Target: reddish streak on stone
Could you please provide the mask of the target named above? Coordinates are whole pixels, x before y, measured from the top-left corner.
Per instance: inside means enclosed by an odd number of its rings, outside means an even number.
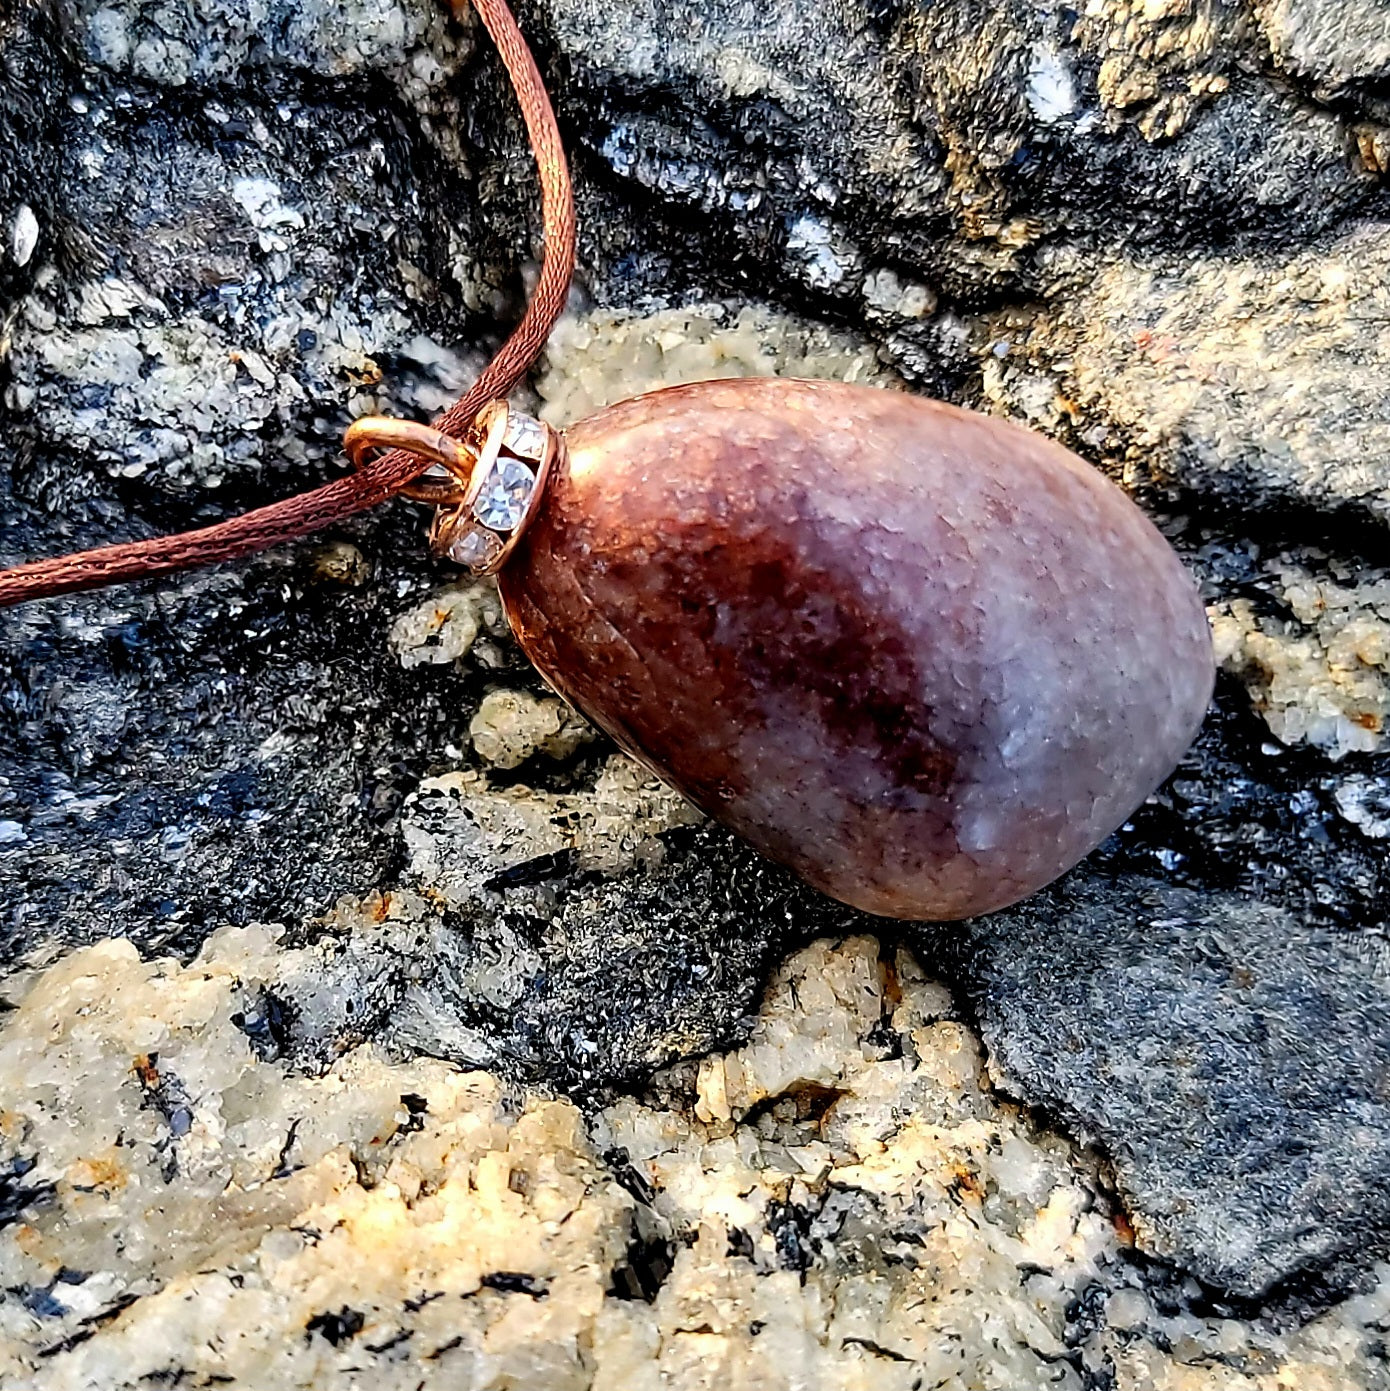
[[[1214,680],[1209,630],[1194,585],[1166,541],[1122,492],[1069,452],[1024,429],[905,394],[826,383],[740,380],[676,388],[622,403],[569,430],[569,459],[500,582],[505,607],[525,651],[556,689],[698,805],[830,895],[872,912],[906,918],[959,918],[999,908],[1032,892],[1071,866],[1125,820],[1172,769],[1199,727]]]

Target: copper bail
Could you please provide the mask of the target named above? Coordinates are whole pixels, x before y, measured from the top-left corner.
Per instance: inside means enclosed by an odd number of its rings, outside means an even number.
[[[551,470],[564,449],[561,435],[539,420],[511,409],[505,400],[493,400],[482,409],[471,426],[468,440],[459,440],[431,426],[385,417],[363,417],[348,428],[343,445],[355,467],[362,468],[374,450],[403,449],[443,469],[450,477],[421,475],[399,491],[407,497],[437,507],[429,532],[433,551],[477,575],[495,574],[514,549],[540,505]]]

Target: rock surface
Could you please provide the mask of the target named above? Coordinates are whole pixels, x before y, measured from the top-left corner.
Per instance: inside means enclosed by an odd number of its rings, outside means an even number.
[[[1390,425],[1377,384],[1390,373],[1390,345],[1380,327],[1390,309],[1390,225],[1377,223],[1346,232],[1325,247],[1253,259],[1152,253],[1111,264],[1098,276],[1091,256],[1074,248],[1051,251],[1042,261],[1056,281],[1052,305],[1024,327],[1011,313],[995,320],[1007,350],[983,381],[996,404],[1085,443],[1095,455],[1129,478],[1197,490],[1230,506],[1259,509],[1306,508],[1390,522],[1390,487],[1382,463],[1390,449]]]
[[[1079,875],[1017,908],[970,926],[963,940],[936,942],[972,1001],[996,1080],[1011,1094],[1026,1096],[1109,1158],[1143,1248],[1169,1257],[1210,1285],[1253,1300],[1293,1276],[1315,1284],[1380,1240],[1386,1215],[1375,1195],[1390,1172],[1390,1129],[1382,1061],[1390,1042],[1390,949],[1383,943],[1303,930],[1289,914],[1233,896],[1186,891],[1135,878],[1125,888]]]
[[[189,966],[143,960],[123,941],[83,949],[11,991],[14,1009],[0,1029],[0,1064],[15,1078],[0,1148],[10,1202],[27,1216],[0,1233],[0,1377],[41,1391],[213,1380],[261,1388],[432,1385],[622,1391],[731,1385],[906,1391],[925,1384],[1170,1391],[1336,1390],[1379,1385],[1381,1328],[1390,1308],[1390,1280],[1302,1328],[1245,1322],[1215,1309],[1192,1314],[1165,1272],[1137,1262],[1091,1162],[989,1091],[977,1041],[906,950],[885,955],[872,937],[815,944],[781,966],[744,1047],[656,1077],[652,1094],[589,1111],[425,1058],[393,1064],[362,1044],[313,1077],[266,1058],[249,1024],[260,992],[297,958],[263,929],[222,929]]]
[[[1386,1249],[1385,1122],[1369,1083],[1386,1069],[1379,957],[1390,896],[1384,585],[1387,483],[1384,304],[1390,157],[1383,0],[1097,0],[1081,13],[1014,0],[643,1],[616,27],[607,0],[532,0],[519,11],[550,79],[579,178],[584,239],[580,291],[526,402],[560,424],[649,386],[756,371],[899,384],[1020,418],[1129,485],[1199,573],[1226,661],[1215,713],[1177,775],[1053,896],[920,951],[955,992],[964,1049],[977,1011],[987,1062],[1032,1119],[983,1093],[967,1107],[1051,1157],[1004,1227],[949,1228],[971,1283],[941,1324],[1010,1386],[1230,1391],[1387,1385],[1376,1262]],[[881,1183],[882,1206],[852,1212],[833,1258],[815,1246],[830,1220],[783,1175],[818,1175],[826,1075],[887,1089],[886,1143],[913,1109],[954,1131],[959,1110],[883,1081],[868,1013],[841,1028],[846,1063],[788,1066],[821,1079],[788,1098],[740,1045],[766,977],[796,942],[864,926],[618,772],[603,741],[547,751],[555,709],[497,623],[496,599],[424,559],[420,518],[404,506],[246,566],[5,615],[0,650],[0,957],[21,971],[113,937],[188,962],[231,925],[273,921],[214,986],[110,944],[52,967],[130,990],[144,1023],[87,1034],[89,1054],[23,1052],[72,1097],[71,1124],[7,1070],[0,1113],[38,1116],[28,1149],[7,1129],[0,1207],[7,1274],[0,1306],[7,1356],[39,1359],[50,1386],[123,1367],[174,1376],[210,1326],[295,1328],[283,1370],[238,1362],[246,1385],[333,1375],[369,1355],[413,1386],[463,1376],[425,1355],[466,1332],[479,1384],[565,1385],[569,1352],[606,1318],[627,1340],[607,1365],[620,1386],[705,1361],[775,1386],[786,1367],[818,1367],[832,1384],[913,1385],[931,1298],[905,1311],[918,1253],[973,1189],[927,1165]],[[496,64],[474,33],[420,0],[253,5],[44,0],[0,19],[0,318],[4,357],[0,555],[6,561],[215,519],[330,474],[349,413],[427,412],[459,389],[517,312],[535,242],[534,183]],[[461,1166],[506,1149],[580,1176],[579,1211],[601,1223],[571,1297],[457,1279],[447,1300],[399,1284],[354,1304],[372,1261],[318,1265],[293,1226],[318,1203],[389,1216],[371,1160],[459,1122]],[[197,1196],[119,1217],[171,1250],[156,1275],[152,1245],[115,1257],[106,1220],[143,1190],[95,1182],[121,1105],[151,1182]],[[1022,1231],[1056,1190],[1079,1255],[979,1256]],[[179,1029],[206,1042],[211,1072],[133,1066]],[[337,1177],[273,1176],[296,1113],[308,1147]],[[780,1001],[765,1026],[795,1038],[844,1012]],[[496,1248],[566,1255],[513,1205]],[[69,1018],[62,974],[6,1037]],[[556,1364],[506,1361],[537,1326],[557,1319]],[[545,1118],[520,1137],[509,1086],[579,1097],[521,1103]],[[412,1164],[433,1183],[454,1171],[444,1142]],[[427,1056],[489,1068],[494,1081],[468,1082]],[[824,948],[793,992],[839,972]],[[627,1222],[641,1239],[614,1258],[605,1233]],[[1232,1139],[1244,1115],[1284,1146]],[[707,1195],[729,1237],[700,1238]],[[1176,1080],[1201,1088],[1209,1110],[1177,1103]],[[221,1021],[184,1018],[185,986]],[[1017,1338],[1036,1281],[1041,1327]],[[227,1248],[194,1240],[214,1211]]]

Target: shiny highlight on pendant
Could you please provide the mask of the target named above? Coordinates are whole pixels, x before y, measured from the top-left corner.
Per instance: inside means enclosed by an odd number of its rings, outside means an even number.
[[[830,895],[869,912],[910,919],[956,919],[996,910],[1035,891],[1076,863],[1122,823],[1174,768],[1201,724],[1215,677],[1209,630],[1196,587],[1161,534],[1115,485],[1057,444],[1012,424],[907,394],[824,382],[743,379],[672,388],[619,404],[577,424],[545,451],[536,487],[491,567],[518,642],[549,683],[613,739],[714,817]],[[457,520],[436,523],[441,541],[477,534],[478,477],[507,454],[491,415]]]

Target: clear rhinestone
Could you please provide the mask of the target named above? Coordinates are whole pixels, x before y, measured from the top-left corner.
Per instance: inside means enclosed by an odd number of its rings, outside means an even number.
[[[511,412],[503,440],[504,447],[513,453],[538,462],[543,455],[546,442],[544,428],[539,421],[527,415]]]
[[[511,531],[520,523],[536,484],[535,474],[525,464],[513,459],[499,458],[485,480],[474,505],[473,512],[477,520],[496,531]]]
[[[468,568],[480,568],[491,562],[502,551],[502,541],[492,532],[478,528],[465,533],[454,540],[449,546],[446,553],[449,559]]]

